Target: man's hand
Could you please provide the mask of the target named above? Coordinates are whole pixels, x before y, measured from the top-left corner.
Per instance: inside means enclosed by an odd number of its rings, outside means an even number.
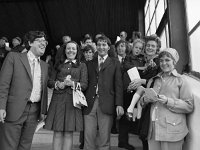
[[[116,108],[117,118],[119,118],[124,114],[124,110],[122,106],[117,106]]]
[[[6,115],[6,111],[4,109],[0,109],[0,122],[4,123],[4,122]]]
[[[43,120],[45,120],[47,115],[41,114],[41,120],[45,121]]]

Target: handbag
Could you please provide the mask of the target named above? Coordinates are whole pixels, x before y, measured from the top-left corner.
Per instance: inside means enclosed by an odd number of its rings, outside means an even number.
[[[86,99],[82,91],[81,92],[81,87],[79,81],[76,85],[76,87],[74,83],[73,85],[73,106],[79,108],[80,110],[82,106],[88,106],[87,103]]]

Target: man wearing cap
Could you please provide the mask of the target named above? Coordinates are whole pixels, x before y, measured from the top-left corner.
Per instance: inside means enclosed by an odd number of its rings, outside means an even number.
[[[11,50],[9,46],[5,44],[8,43],[8,39],[5,37],[1,37],[0,40],[0,70],[5,58],[10,50]]]
[[[22,52],[25,47],[21,46],[22,41],[20,37],[16,37],[12,39],[12,44],[13,46],[11,51],[16,52]]]
[[[26,34],[26,47],[30,50],[26,53],[22,53],[10,52],[7,56],[3,64],[2,69],[0,73],[0,145],[2,150],[30,150],[33,137],[35,130],[39,120],[43,120],[47,112],[47,91],[48,69],[48,65],[43,61],[39,58],[44,54],[47,44],[44,32],[38,31],[31,31]]]

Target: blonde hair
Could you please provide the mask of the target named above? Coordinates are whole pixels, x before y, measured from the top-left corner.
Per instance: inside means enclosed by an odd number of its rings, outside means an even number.
[[[138,38],[134,40],[132,44],[132,47],[133,49],[136,43],[141,43],[143,45],[142,52],[140,53],[144,53],[145,43],[143,39]],[[132,54],[132,51],[131,52]]]

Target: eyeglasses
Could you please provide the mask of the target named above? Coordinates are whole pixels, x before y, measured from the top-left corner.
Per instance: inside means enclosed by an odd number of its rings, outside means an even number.
[[[33,41],[36,41],[40,43],[41,44],[42,43],[46,45],[48,45],[48,41],[44,40],[36,39]]]

